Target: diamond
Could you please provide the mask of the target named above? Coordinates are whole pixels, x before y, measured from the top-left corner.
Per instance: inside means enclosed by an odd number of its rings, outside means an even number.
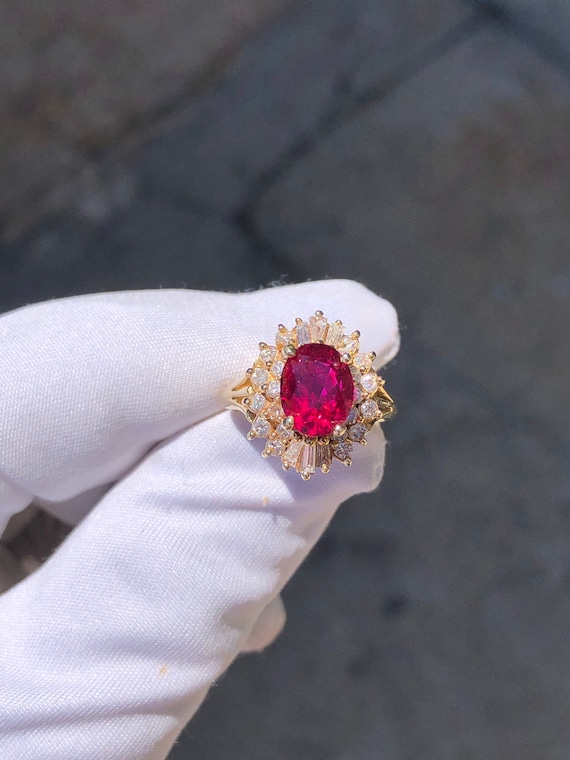
[[[369,399],[362,403],[360,410],[363,418],[368,420],[375,419],[379,412],[377,403],[373,400]]]
[[[251,381],[253,385],[260,386],[267,382],[269,375],[268,371],[266,369],[258,367],[252,372],[251,377]]]
[[[295,355],[287,360],[281,381],[281,399],[284,413],[294,419],[294,429],[306,435],[313,437],[329,435],[337,423],[344,423],[353,404],[354,394],[354,386],[350,368],[340,361],[340,353],[335,349],[325,344],[308,344],[299,347]]]
[[[275,440],[271,443],[273,444],[273,449],[272,454],[275,456],[282,456],[283,453],[285,449],[285,446],[283,442],[279,440]]]
[[[305,444],[305,445],[301,453],[299,468],[301,475],[304,479],[308,479],[315,471],[316,450],[314,445]]]
[[[290,332],[284,329],[283,330],[279,330],[275,337],[275,341],[277,348],[282,348],[288,344],[291,343],[292,337]]]
[[[285,447],[282,441],[278,440],[268,440],[265,446],[263,454],[266,456],[282,456]]]
[[[362,423],[358,423],[349,428],[349,436],[351,440],[359,442],[363,440],[368,430],[366,426]]]
[[[310,343],[311,338],[309,330],[309,326],[307,323],[303,323],[295,328],[297,340],[297,346],[302,346],[302,345]]]
[[[327,327],[327,321],[325,317],[310,316],[309,321],[311,340],[314,342],[324,340],[325,335]]]
[[[359,340],[355,339],[345,336],[341,342],[341,347],[342,351],[352,354],[352,355],[357,353],[359,349]]]
[[[290,466],[296,466],[302,448],[305,444],[301,440],[293,439],[289,444],[283,458],[284,463]]]
[[[369,370],[372,365],[372,361],[369,355],[363,354],[359,354],[355,356],[353,361],[355,366],[361,370]]]
[[[352,444],[349,442],[342,442],[337,444],[334,448],[334,454],[339,460],[344,461],[348,459],[352,451]]]
[[[266,391],[266,396],[271,399],[274,399],[278,397],[280,392],[280,385],[281,385],[279,380],[273,380],[268,383]]]
[[[378,386],[378,378],[376,374],[372,372],[362,375],[361,380],[361,385],[363,389],[366,393],[371,394],[377,390]]]
[[[270,431],[271,427],[269,422],[262,417],[258,417],[252,426],[252,429],[258,437],[266,437]]]
[[[274,361],[277,356],[277,352],[276,348],[270,346],[264,349],[260,353],[260,360],[265,363],[268,364]]]
[[[283,423],[280,423],[277,428],[276,430],[277,434],[280,438],[286,439],[291,438],[292,434],[293,434],[291,430],[283,425]]]
[[[331,346],[336,347],[339,343],[342,337],[343,333],[343,326],[341,322],[336,322],[329,325],[327,331],[326,336],[325,343]]]
[[[274,377],[279,378],[280,378],[283,371],[284,366],[284,362],[280,361],[275,361],[272,366],[271,369],[271,373]]]
[[[318,442],[317,441],[316,448],[316,459],[315,464],[316,468],[321,468],[323,472],[327,472],[330,468],[332,457],[330,445]]]
[[[249,409],[256,413],[259,413],[265,407],[266,401],[265,397],[260,393],[254,393],[250,398]]]
[[[349,414],[346,420],[346,424],[350,425],[356,422],[358,416],[358,412],[356,408],[353,407],[349,413]]]
[[[264,413],[266,417],[276,424],[282,421],[284,417],[280,401],[274,401],[270,406]]]

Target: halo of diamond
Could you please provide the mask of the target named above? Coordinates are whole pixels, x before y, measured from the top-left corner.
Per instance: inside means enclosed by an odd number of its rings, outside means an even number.
[[[266,438],[262,456],[280,456],[284,469],[295,469],[307,481],[317,469],[328,472],[334,459],[348,466],[352,463],[353,444],[365,445],[367,434],[375,422],[381,422],[393,416],[395,408],[392,400],[384,389],[384,381],[371,366],[376,356],[373,352],[360,353],[360,332],[346,333],[344,325],[339,320],[330,322],[319,310],[307,320],[297,319],[292,329],[279,325],[274,345],[260,343],[258,355],[242,383],[232,390],[232,400],[245,414],[251,425],[247,438]],[[352,372],[354,383],[354,403],[344,424],[337,426],[329,436],[310,438],[292,429],[290,422],[292,418],[286,418],[282,408],[280,396],[280,380],[285,363],[298,347],[307,343],[324,343],[337,349]]]

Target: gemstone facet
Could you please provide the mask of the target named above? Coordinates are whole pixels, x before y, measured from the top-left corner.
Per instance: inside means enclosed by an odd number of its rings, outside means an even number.
[[[341,361],[339,352],[330,345],[308,343],[299,347],[294,356],[287,359],[281,379],[281,401],[285,415],[293,417],[295,430],[310,437],[329,436],[336,424],[344,423],[351,409],[354,399],[354,382],[349,366]]]

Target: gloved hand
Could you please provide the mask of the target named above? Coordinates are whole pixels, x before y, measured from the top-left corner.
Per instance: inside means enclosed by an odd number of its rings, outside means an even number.
[[[349,330],[360,329],[363,349],[377,351],[377,366],[394,357],[399,343],[394,308],[361,286],[348,281],[324,281],[237,295],[167,290],[99,294],[37,304],[0,317],[0,534],[10,517],[38,499],[52,513],[79,525],[41,568],[0,597],[0,747],[3,760],[67,760],[163,758],[214,682],[241,650],[262,648],[279,633],[285,618],[278,594],[326,527],[338,505],[353,494],[375,488],[381,477],[385,442],[378,424],[369,435],[369,446],[357,449],[351,469],[335,463],[328,475],[316,474],[309,483],[281,469],[279,460],[260,458],[263,441],[246,441],[247,422],[241,415],[225,410],[228,391],[255,357],[259,340],[272,343],[276,326],[321,309],[332,319],[342,319]]]

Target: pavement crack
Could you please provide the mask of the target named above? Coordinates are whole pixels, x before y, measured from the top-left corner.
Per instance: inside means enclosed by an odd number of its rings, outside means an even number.
[[[438,40],[373,84],[359,92],[354,91],[346,74],[340,74],[333,88],[329,106],[309,131],[297,136],[270,167],[257,176],[234,218],[236,222],[249,235],[261,240],[260,233],[256,230],[255,213],[261,201],[274,186],[299,162],[311,154],[319,143],[356,118],[368,109],[394,94],[400,87],[426,67],[432,64],[483,28],[489,22],[484,14],[477,13],[457,25]],[[263,245],[268,246],[268,242],[264,240]]]
[[[565,76],[570,77],[570,58],[556,37],[534,26],[517,13],[503,6],[500,0],[465,0],[468,5],[506,33],[513,39],[529,48],[547,63],[552,66]]]

